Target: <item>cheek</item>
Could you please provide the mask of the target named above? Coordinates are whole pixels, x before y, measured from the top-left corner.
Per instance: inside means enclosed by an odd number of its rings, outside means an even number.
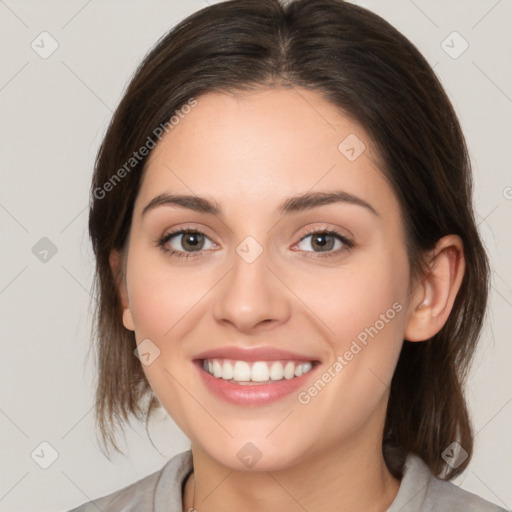
[[[199,288],[200,279],[175,269],[170,272],[170,267],[140,251],[134,250],[130,255],[128,270],[128,292],[130,299],[130,307],[135,327],[137,344],[149,339],[154,346],[150,344],[151,360],[150,364],[142,364],[142,368],[156,396],[179,427],[186,432],[190,432],[191,427],[187,420],[193,410],[189,395],[183,392],[183,386],[192,391],[190,380],[190,368],[186,362],[187,356],[184,352],[185,347],[179,341],[193,321],[194,307],[206,291]]]
[[[148,255],[135,249],[130,256],[128,272],[128,292],[130,299],[130,307],[136,330],[138,340],[147,337],[159,344],[173,337],[176,328],[187,316],[208,290],[208,281],[201,278],[198,273],[168,265],[162,257],[157,255]]]
[[[319,315],[328,328],[325,333],[330,346],[331,356],[331,372],[342,378],[335,378],[341,394],[350,393],[351,397],[346,403],[363,404],[384,393],[391,380],[402,345],[405,322],[406,301],[408,286],[408,266],[405,254],[394,251],[382,251],[378,259],[374,257],[344,272],[340,272],[329,281],[332,292],[327,294],[329,299],[318,299]],[[332,367],[340,355],[341,366]]]
[[[402,254],[382,251],[377,259],[374,254],[361,257],[356,264],[340,268],[328,274],[312,273],[302,275],[294,285],[293,289],[317,318],[317,325],[322,326],[326,337],[337,351],[347,350],[347,343],[358,337],[363,340],[368,329],[375,325],[382,334],[395,330],[400,331],[402,316],[398,310],[405,310],[404,302],[407,291],[407,263]]]

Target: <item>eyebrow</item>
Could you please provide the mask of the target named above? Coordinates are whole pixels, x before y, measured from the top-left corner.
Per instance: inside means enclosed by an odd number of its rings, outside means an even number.
[[[379,214],[371,204],[359,197],[344,191],[335,191],[333,192],[322,192],[306,193],[286,199],[276,210],[282,215],[303,211],[326,205],[337,203],[343,203],[363,207],[379,218]],[[149,211],[160,206],[171,205],[189,209],[201,213],[211,214],[221,218],[223,214],[222,209],[218,203],[199,196],[191,195],[179,195],[164,193],[154,197],[142,210],[141,217]]]

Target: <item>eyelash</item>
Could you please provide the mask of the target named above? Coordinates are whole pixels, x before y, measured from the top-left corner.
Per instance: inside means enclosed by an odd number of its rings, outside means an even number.
[[[333,252],[319,253],[315,253],[319,255],[314,257],[309,256],[305,256],[313,259],[335,257],[339,255],[340,253],[348,251],[353,248],[355,244],[349,239],[334,229],[327,230],[323,229],[317,229],[313,228],[305,233],[303,237],[299,241],[299,243],[313,234],[321,234],[329,236],[333,236],[344,244],[343,248]],[[203,251],[188,253],[184,251],[178,251],[167,248],[165,244],[174,237],[179,235],[192,233],[202,235],[208,238],[206,234],[197,229],[189,228],[183,228],[167,234],[158,240],[157,245],[167,254],[172,257],[185,258],[197,257],[203,255]]]

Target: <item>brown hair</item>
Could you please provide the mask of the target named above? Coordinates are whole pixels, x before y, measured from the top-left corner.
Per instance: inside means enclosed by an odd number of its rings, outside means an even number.
[[[454,440],[472,454],[472,431],[462,386],[484,321],[488,292],[489,268],[487,257],[476,227],[473,210],[471,166],[463,134],[453,108],[433,70],[411,42],[377,14],[341,0],[299,0],[287,2],[275,0],[231,0],[211,5],[189,16],[161,38],[137,68],[112,119],[97,156],[91,190],[89,230],[96,259],[95,285],[98,297],[94,333],[98,372],[96,396],[96,417],[103,441],[120,451],[115,442],[114,428],[132,416],[148,419],[154,409],[160,405],[145,376],[139,360],[133,355],[136,345],[134,333],[124,329],[118,287],[123,271],[114,276],[108,263],[111,250],[123,251],[130,230],[131,218],[146,158],[130,161],[141,146],[157,143],[156,128],[167,122],[181,106],[204,93],[215,91],[241,93],[263,87],[302,87],[316,91],[368,131],[381,157],[380,170],[390,183],[400,203],[407,236],[411,283],[426,274],[425,255],[443,235],[458,234],[463,241],[467,268],[450,316],[440,332],[425,342],[405,342],[392,381],[384,433],[385,445],[393,446],[398,458],[383,450],[391,472],[399,476],[406,453],[419,454],[434,474],[450,480],[465,469],[471,457],[456,469],[448,467],[440,455]]]

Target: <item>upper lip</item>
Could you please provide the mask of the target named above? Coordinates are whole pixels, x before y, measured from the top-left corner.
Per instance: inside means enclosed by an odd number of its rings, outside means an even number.
[[[243,348],[239,346],[225,346],[209,350],[196,355],[194,359],[227,359],[247,361],[262,361],[285,360],[313,361],[317,361],[317,358],[310,356],[272,347],[261,347]]]

